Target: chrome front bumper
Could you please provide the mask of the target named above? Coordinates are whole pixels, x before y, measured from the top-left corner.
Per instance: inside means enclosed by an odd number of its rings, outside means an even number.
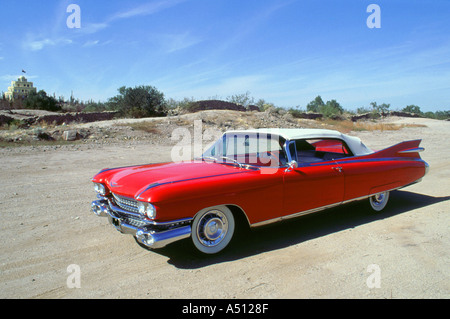
[[[190,237],[191,233],[190,219],[185,219],[162,223],[148,222],[142,220],[135,216],[135,214],[125,211],[114,205],[110,200],[105,198],[105,199],[96,200],[92,202],[91,207],[94,214],[101,217],[107,217],[110,223],[121,233],[133,235],[139,242],[148,247],[155,249],[164,247],[167,245],[176,241]]]

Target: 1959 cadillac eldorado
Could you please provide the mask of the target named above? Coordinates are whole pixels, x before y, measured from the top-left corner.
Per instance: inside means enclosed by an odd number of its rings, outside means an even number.
[[[190,237],[194,246],[202,253],[213,254],[220,252],[230,243],[238,224],[237,219],[246,221],[250,227],[257,227],[289,218],[296,217],[357,200],[368,199],[372,210],[381,211],[389,200],[389,192],[420,181],[426,174],[429,166],[418,154],[424,149],[419,146],[421,140],[406,141],[380,151],[373,151],[364,145],[359,138],[353,137],[330,130],[308,129],[256,129],[226,132],[200,157],[187,162],[173,162],[107,169],[103,169],[92,179],[98,199],[92,202],[92,211],[99,216],[106,216],[119,232],[133,235],[138,242],[150,248],[160,248],[179,240]]]

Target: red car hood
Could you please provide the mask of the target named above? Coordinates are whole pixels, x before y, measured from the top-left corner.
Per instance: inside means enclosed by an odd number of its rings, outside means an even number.
[[[129,197],[137,197],[142,193],[151,188],[159,185],[196,179],[220,176],[245,172],[248,170],[238,168],[232,165],[227,165],[208,162],[195,162],[167,163],[127,167],[109,170],[105,170],[94,177],[93,181],[102,181],[107,184],[109,189],[114,193]]]

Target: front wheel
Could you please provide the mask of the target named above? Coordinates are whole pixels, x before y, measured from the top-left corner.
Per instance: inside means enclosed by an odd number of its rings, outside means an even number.
[[[387,204],[387,203],[389,199],[389,192],[384,192],[371,196],[369,199],[372,209],[378,212],[383,210]]]
[[[235,222],[233,214],[227,206],[216,206],[201,210],[195,217],[192,224],[191,235],[194,246],[201,252],[207,254],[214,254],[219,252],[226,248],[233,236],[235,228]]]

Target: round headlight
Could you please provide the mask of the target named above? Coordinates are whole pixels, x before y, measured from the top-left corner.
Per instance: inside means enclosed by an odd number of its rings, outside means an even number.
[[[138,210],[140,215],[146,217],[150,219],[154,219],[156,215],[156,210],[154,206],[152,204],[143,202],[138,202]]]
[[[138,202],[138,210],[140,215],[145,216],[146,204],[147,203],[142,202]]]
[[[155,218],[156,214],[156,210],[154,206],[151,204],[149,202],[146,208],[146,214],[148,218],[153,219]]]
[[[99,183],[95,183],[94,186],[95,191],[101,195],[106,195],[106,189],[104,185]]]

